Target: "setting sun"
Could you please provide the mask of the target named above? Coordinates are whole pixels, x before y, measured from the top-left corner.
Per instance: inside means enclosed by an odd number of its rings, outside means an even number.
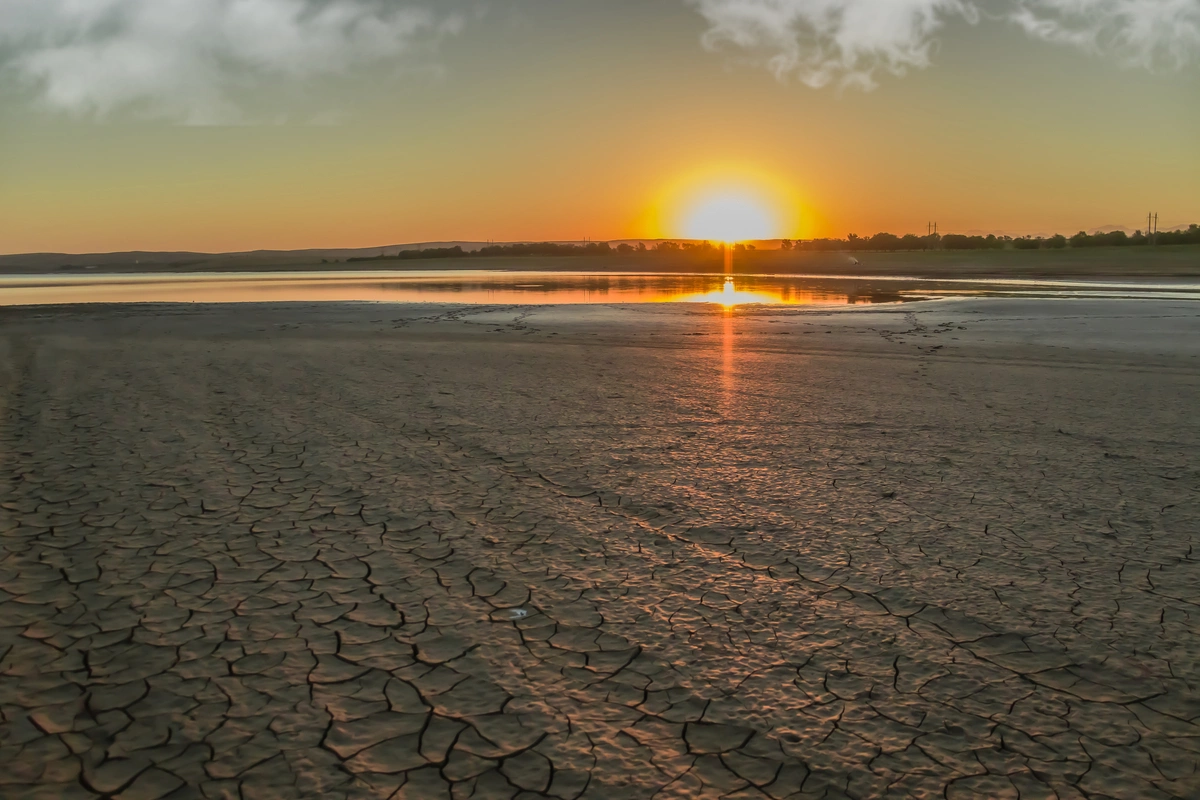
[[[731,243],[773,238],[777,235],[777,224],[771,211],[760,201],[748,193],[732,192],[723,193],[706,197],[689,210],[684,220],[684,235],[689,238]]]
[[[805,200],[798,178],[776,165],[766,165],[743,161],[728,161],[699,165],[662,180],[633,228],[648,238],[680,238],[729,244],[781,238],[801,238],[809,229],[805,221],[812,218],[811,205]]]

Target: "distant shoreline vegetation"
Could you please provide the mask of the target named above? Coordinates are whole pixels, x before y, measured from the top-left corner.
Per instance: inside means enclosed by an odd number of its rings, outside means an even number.
[[[615,254],[625,254],[663,252],[719,252],[719,247],[708,242],[694,242],[680,243],[665,241],[652,248],[647,248],[643,242],[635,246],[623,243],[613,247],[608,242],[577,244],[545,242],[537,243],[522,243],[503,245],[489,245],[476,250],[465,250],[460,246],[414,250],[403,250],[395,254],[347,258],[347,263],[384,260],[407,260],[475,257],[581,256],[607,256]]]
[[[1091,234],[1082,231],[1069,238],[1060,234],[1049,237],[970,236],[958,234],[903,235],[880,233],[864,238],[853,234],[844,239],[781,240],[781,250],[794,252],[869,251],[886,252],[944,250],[1025,250],[1109,247],[1156,246],[1200,244],[1200,225],[1193,224],[1188,229],[1156,233],[1147,236],[1140,230],[1131,235],[1121,231]],[[393,260],[411,260],[467,258],[560,256],[598,256],[670,253],[719,254],[721,247],[710,242],[689,242],[663,241],[652,247],[623,243],[613,246],[606,242],[577,244],[545,242],[485,246],[477,250],[464,250],[461,246],[405,250],[389,255],[353,257],[346,259],[347,263]],[[738,244],[736,250],[754,250],[755,246]]]
[[[1200,244],[1200,225],[1192,224],[1188,229],[1154,233],[1149,236],[1138,230],[1132,236],[1120,231],[1091,234],[1082,231],[1069,238],[1060,234],[1049,237],[970,236],[957,234],[919,236],[911,233],[901,237],[887,232],[861,238],[853,234],[846,239],[821,239],[794,241],[783,240],[782,249],[805,251],[890,251],[1011,249],[1024,250],[1158,245]]]

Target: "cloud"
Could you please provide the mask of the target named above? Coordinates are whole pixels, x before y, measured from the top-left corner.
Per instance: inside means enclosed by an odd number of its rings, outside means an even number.
[[[1200,50],[1200,0],[684,0],[709,21],[703,44],[713,50],[731,47],[764,64],[780,78],[795,77],[815,88],[833,83],[873,88],[881,72],[896,75],[930,66],[939,33],[949,22],[1012,22],[1035,38],[1070,45],[1098,54],[1111,54],[1128,64],[1149,68],[1180,68],[1194,61]]]
[[[0,75],[29,87],[43,106],[82,116],[105,117],[121,111],[197,124],[261,120],[240,101],[256,88],[299,85],[323,76],[346,74],[369,63],[391,62],[425,52],[463,27],[464,16],[446,8],[466,3],[447,0],[0,0]],[[881,78],[931,66],[939,38],[951,23],[1013,24],[1035,38],[1117,58],[1126,64],[1153,69],[1180,68],[1194,62],[1200,51],[1200,0],[682,0],[709,21],[703,42],[711,49],[733,49],[766,66],[781,78],[796,78],[812,86],[838,85],[875,86]]]
[[[411,5],[398,5],[381,0],[0,0],[0,65],[37,90],[40,101],[50,108],[77,114],[104,117],[120,109],[197,124],[237,121],[248,115],[231,97],[268,79],[309,79],[408,54],[460,29],[461,17]]]
[[[1130,65],[1149,69],[1164,68],[1182,68],[1195,59],[1200,50],[1200,0],[1027,0],[1011,13],[1011,18],[1029,34],[1048,41],[1073,45],[1095,53],[1111,53]]]
[[[974,7],[958,0],[688,0],[712,25],[703,38],[706,46],[715,49],[727,44],[754,53],[763,53],[767,66],[780,78],[793,75],[811,86],[820,87],[835,81],[873,87],[879,69],[900,76],[909,69],[929,66],[934,36],[950,16],[974,18]]]

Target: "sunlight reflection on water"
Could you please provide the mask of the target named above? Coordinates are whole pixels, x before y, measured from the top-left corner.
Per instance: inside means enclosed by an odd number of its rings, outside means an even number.
[[[838,305],[900,300],[894,293],[878,296],[858,285],[785,276],[738,276],[736,280],[719,275],[679,274],[492,273],[486,272],[451,271],[410,273],[309,273],[243,274],[31,276],[0,278],[0,304],[96,303],[166,303],[319,302],[339,301],[459,303],[466,304],[564,304],[706,302],[729,306],[750,303],[781,305],[822,304]]]
[[[772,294],[764,292],[740,291],[736,289],[734,279],[727,276],[722,289],[695,295],[688,295],[672,298],[673,302],[695,302],[719,304],[726,307],[748,304],[778,304],[785,302],[781,295]],[[814,293],[806,293],[812,298],[808,302],[829,302],[824,297],[818,298]],[[795,297],[794,293],[788,297]]]

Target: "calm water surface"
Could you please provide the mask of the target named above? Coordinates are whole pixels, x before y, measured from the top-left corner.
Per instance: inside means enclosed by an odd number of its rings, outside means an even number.
[[[811,276],[680,274],[641,274],[536,272],[424,271],[420,272],[305,272],[295,273],[82,275],[0,277],[0,305],[33,305],[75,303],[202,303],[354,301],[407,303],[414,302],[473,304],[580,304],[690,302],[715,303],[728,306],[755,303],[775,305],[849,305],[897,302],[955,296],[1039,296],[1142,297],[1200,299],[1200,284],[1130,284],[1059,281],[930,281],[907,278],[821,277]]]

